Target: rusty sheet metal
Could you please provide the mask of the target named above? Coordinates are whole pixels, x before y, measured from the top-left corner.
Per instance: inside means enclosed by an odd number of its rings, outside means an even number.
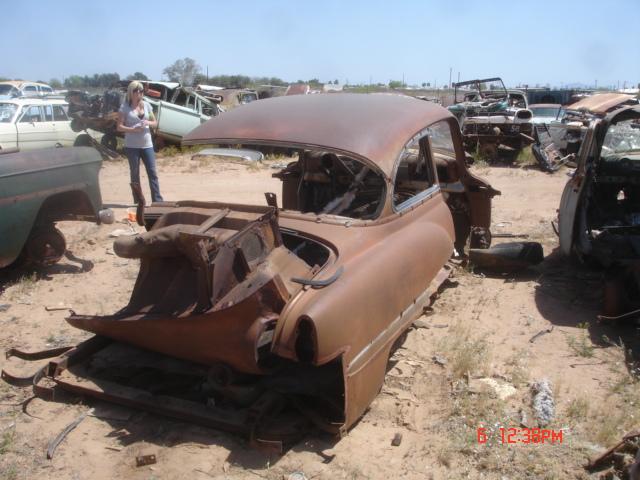
[[[277,97],[254,102],[211,119],[193,130],[183,138],[183,144],[188,145],[203,143],[213,144],[238,143],[249,144],[256,143],[318,146],[348,152],[373,161],[389,178],[401,149],[410,138],[430,124],[453,116],[440,106],[406,96],[387,94],[315,94]]]
[[[577,102],[566,107],[569,110],[586,111],[598,115],[603,115],[613,108],[620,106],[635,99],[633,95],[614,93],[604,93],[600,94],[596,94],[585,98]]]

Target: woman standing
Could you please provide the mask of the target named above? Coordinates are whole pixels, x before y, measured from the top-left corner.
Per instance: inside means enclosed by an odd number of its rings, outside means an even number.
[[[120,107],[117,126],[117,130],[125,133],[125,153],[129,161],[131,183],[140,184],[140,159],[142,159],[146,169],[153,202],[163,201],[160,191],[158,177],[156,172],[155,157],[150,128],[158,125],[150,105],[142,99],[144,89],[142,83],[138,81],[132,81],[128,86],[124,103]]]

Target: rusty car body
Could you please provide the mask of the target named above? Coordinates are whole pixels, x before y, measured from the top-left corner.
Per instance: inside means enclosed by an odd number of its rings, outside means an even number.
[[[621,108],[602,118],[592,119],[577,157],[577,167],[565,187],[562,195],[558,220],[561,251],[567,255],[574,255],[583,260],[589,260],[602,270],[604,278],[604,297],[603,316],[609,318],[625,318],[640,314],[640,224],[640,106]]]
[[[114,214],[108,209],[103,209],[98,179],[102,158],[96,150],[88,147],[70,147],[66,148],[52,148],[25,152],[7,153],[0,156],[0,240],[0,268],[13,264],[21,255],[26,260],[39,265],[47,265],[57,262],[65,252],[66,243],[62,232],[55,227],[56,222],[66,220],[82,220],[100,223],[112,223]]]
[[[141,259],[141,269],[128,305],[112,316],[72,315],[67,320],[71,325],[110,339],[198,365],[199,383],[200,406],[170,411],[153,403],[156,411],[250,434],[255,441],[282,438],[285,412],[291,409],[323,430],[342,435],[359,419],[381,388],[392,345],[422,311],[449,273],[448,261],[456,249],[461,254],[467,244],[488,247],[492,196],[499,193],[467,170],[458,121],[443,107],[409,97],[394,95],[321,94],[278,97],[251,103],[208,121],[185,136],[184,144],[261,145],[296,150],[298,158],[275,176],[283,181],[280,207],[274,193],[266,193],[266,206],[187,201],[155,203],[145,212],[146,234],[116,241],[113,251],[122,256]],[[52,379],[66,388],[136,406],[149,406],[149,394],[119,395],[111,377],[133,369],[133,359],[108,369],[106,354],[88,381],[78,371],[62,374],[59,365],[51,370]],[[246,427],[257,419],[267,420],[278,432]],[[248,416],[224,414],[226,405],[248,408]],[[210,398],[216,406],[199,415]],[[166,368],[166,362],[156,362],[155,368]]]

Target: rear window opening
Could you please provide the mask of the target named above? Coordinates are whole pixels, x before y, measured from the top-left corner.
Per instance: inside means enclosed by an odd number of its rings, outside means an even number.
[[[298,153],[298,160],[289,164],[284,170],[273,175],[283,181],[283,196],[282,201],[283,209],[307,213],[343,216],[358,219],[373,219],[378,216],[383,206],[385,195],[385,181],[381,174],[358,160],[346,156],[324,151],[306,150]]]

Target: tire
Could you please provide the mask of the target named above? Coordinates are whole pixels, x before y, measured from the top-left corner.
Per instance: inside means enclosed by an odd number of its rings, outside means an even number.
[[[61,231],[52,224],[44,227],[36,227],[30,234],[25,246],[26,262],[40,266],[48,266],[57,263],[62,257],[66,250],[66,241],[64,236]]]
[[[111,150],[115,151],[117,147],[117,138],[115,135],[109,134],[105,134],[102,138],[100,143],[105,147]]]
[[[91,137],[87,134],[80,134],[76,139],[74,143],[74,146],[92,146],[93,144]]]

